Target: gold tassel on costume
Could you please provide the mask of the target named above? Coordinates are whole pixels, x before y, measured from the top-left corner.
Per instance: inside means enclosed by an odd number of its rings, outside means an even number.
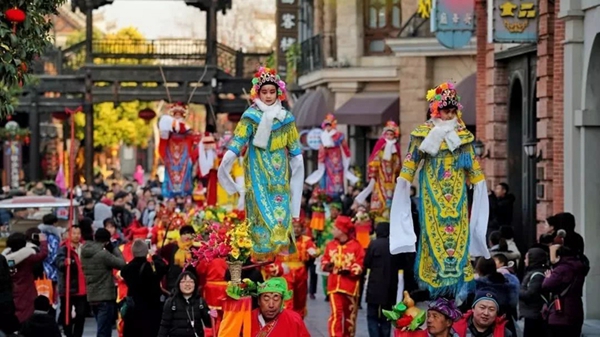
[[[422,18],[429,18],[431,13],[432,5],[432,0],[419,0],[417,12]]]

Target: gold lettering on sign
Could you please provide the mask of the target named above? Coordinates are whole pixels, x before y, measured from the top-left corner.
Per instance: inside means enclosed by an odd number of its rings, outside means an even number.
[[[504,25],[507,30],[511,33],[523,33],[529,24],[529,21],[527,20],[520,22],[512,22],[507,20],[503,20]]]

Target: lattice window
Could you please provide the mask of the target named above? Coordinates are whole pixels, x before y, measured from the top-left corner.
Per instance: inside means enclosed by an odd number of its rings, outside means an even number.
[[[402,27],[401,0],[364,0],[365,9],[364,14],[365,46],[365,54],[369,55],[384,54],[392,53],[385,43],[385,39],[395,37]]]

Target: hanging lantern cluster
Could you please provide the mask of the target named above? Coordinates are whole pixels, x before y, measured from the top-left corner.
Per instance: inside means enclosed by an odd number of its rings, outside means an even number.
[[[23,141],[24,145],[28,145],[30,141],[30,133],[29,129],[25,128],[0,128],[0,141]]]
[[[18,7],[14,7],[5,11],[4,15],[7,20],[12,23],[13,27],[13,33],[16,34],[16,31],[17,25],[25,21],[26,17],[26,13],[22,10],[17,8]]]

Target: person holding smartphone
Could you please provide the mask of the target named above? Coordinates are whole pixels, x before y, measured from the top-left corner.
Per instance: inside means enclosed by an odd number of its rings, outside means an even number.
[[[37,291],[35,285],[35,277],[33,272],[35,265],[42,261],[47,257],[48,251],[46,234],[40,233],[39,238],[40,245],[38,252],[33,242],[27,242],[27,238],[25,234],[21,233],[12,233],[7,240],[7,249],[2,253],[7,260],[14,260],[14,270],[11,276],[13,287],[13,297],[16,310],[16,315],[20,323],[22,323],[32,316],[34,311],[34,301],[37,296]]]
[[[9,334],[17,330],[19,325],[19,323],[15,315],[15,306],[13,301],[12,286],[12,281],[11,276],[14,269],[10,267],[9,263],[3,255],[0,255],[0,318],[0,333]],[[15,260],[11,260],[13,265]]]

